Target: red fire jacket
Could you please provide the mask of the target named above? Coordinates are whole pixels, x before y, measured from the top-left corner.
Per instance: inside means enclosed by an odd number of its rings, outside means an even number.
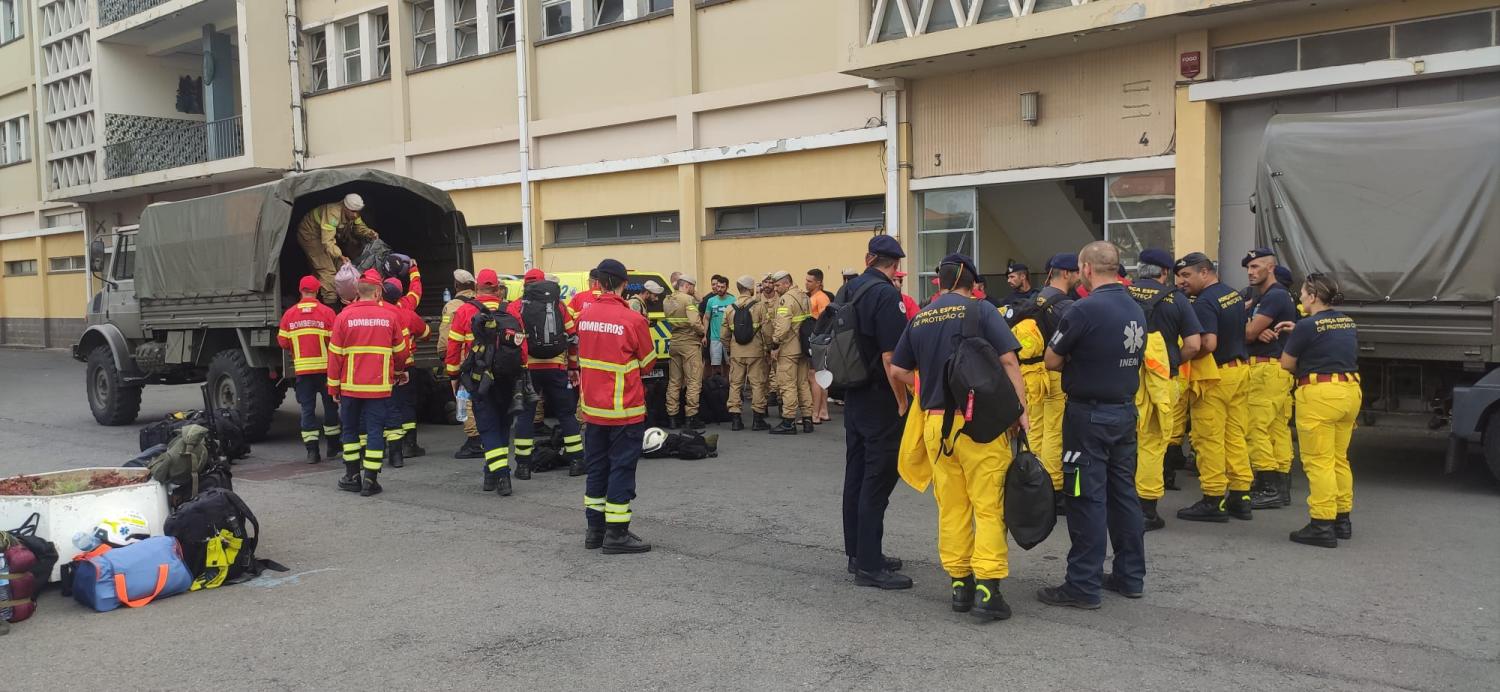
[[[396,314],[403,331],[403,335],[406,339],[406,352],[404,364],[408,366],[414,364],[416,342],[428,338],[431,334],[431,330],[428,324],[411,308],[405,307],[404,302],[411,295],[409,294],[394,303],[383,303]]]
[[[522,346],[523,360],[527,369],[536,370],[542,370],[577,369],[578,358],[576,346],[570,346],[568,351],[550,359],[531,359],[528,350],[528,344],[523,342]],[[573,336],[577,334],[575,315],[571,309],[560,301],[557,306],[560,314],[564,319],[564,329],[566,334]],[[509,302],[506,309],[513,316],[524,325],[522,314],[523,301],[518,300]]]
[[[294,374],[299,375],[324,374],[328,367],[327,343],[336,319],[334,311],[314,298],[306,298],[287,310],[281,318],[277,338],[280,347],[292,353]]]
[[[409,310],[415,311],[420,303],[423,293],[423,286],[419,269],[414,258],[409,274],[409,289],[407,293],[397,300],[397,304]]]
[[[603,292],[599,290],[586,290],[575,294],[569,302],[569,306],[575,315],[581,315],[585,307],[597,300]]]
[[[474,317],[479,311],[470,301],[456,308],[450,326],[444,360],[446,374],[450,376],[458,376],[461,365],[468,354],[473,342],[472,323]],[[498,296],[482,295],[476,299],[491,311],[500,310],[501,302]]]
[[[328,390],[330,394],[355,398],[383,398],[389,396],[396,373],[404,371],[407,343],[400,321],[390,307],[379,302],[362,300],[347,306],[336,318],[329,345]]]
[[[628,307],[620,296],[605,292],[585,309],[578,321],[581,401],[580,405],[586,421],[591,424],[619,426],[643,421],[646,409],[642,376],[653,368],[656,355],[646,318]]]

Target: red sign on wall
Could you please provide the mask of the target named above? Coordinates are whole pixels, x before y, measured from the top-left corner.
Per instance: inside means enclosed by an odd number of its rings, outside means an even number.
[[[1201,72],[1201,51],[1192,51],[1180,54],[1180,72],[1181,76],[1187,79],[1192,79],[1197,77]]]

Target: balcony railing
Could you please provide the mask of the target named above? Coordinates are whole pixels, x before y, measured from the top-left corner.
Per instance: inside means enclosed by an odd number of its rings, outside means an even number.
[[[99,24],[103,27],[127,18],[166,3],[171,0],[97,0]]]
[[[105,148],[105,178],[117,178],[239,156],[244,153],[242,115],[229,118],[172,129],[134,139],[107,144]]]

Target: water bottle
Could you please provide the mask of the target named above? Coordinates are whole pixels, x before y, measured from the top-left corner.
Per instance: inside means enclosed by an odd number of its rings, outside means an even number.
[[[0,602],[6,601],[10,601],[10,593],[9,580],[2,577],[0,577]],[[0,622],[9,622],[12,615],[12,609],[8,606],[0,609]],[[0,575],[2,575],[8,572],[8,566],[3,552],[0,552]]]
[[[72,538],[72,542],[75,547],[82,552],[87,552],[96,548],[102,544],[104,536],[97,530],[92,532],[76,532]]]
[[[468,408],[467,404],[470,399],[470,394],[466,388],[460,387],[455,395],[456,410],[455,412],[456,420],[460,422],[466,421],[468,417]]]
[[[451,300],[451,292],[449,289],[445,288],[443,292],[443,300],[445,304]]]

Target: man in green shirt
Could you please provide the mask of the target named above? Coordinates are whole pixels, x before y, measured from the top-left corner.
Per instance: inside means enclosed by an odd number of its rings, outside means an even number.
[[[723,374],[728,361],[721,335],[721,330],[727,308],[735,304],[735,297],[728,295],[727,290],[729,282],[727,278],[721,275],[714,275],[711,279],[712,293],[705,298],[703,312],[708,318],[709,375]]]

